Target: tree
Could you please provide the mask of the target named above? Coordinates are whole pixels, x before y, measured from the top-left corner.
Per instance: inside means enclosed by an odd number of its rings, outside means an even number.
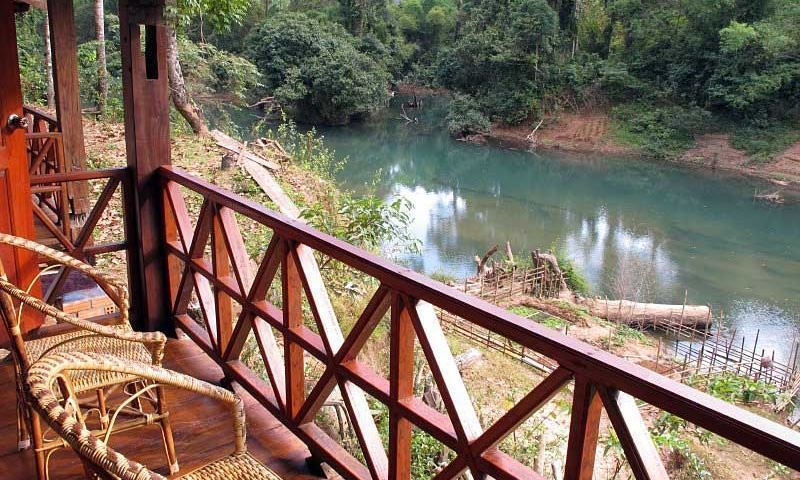
[[[105,33],[105,13],[103,0],[94,0],[94,15],[96,38],[98,81],[97,87],[98,91],[97,102],[97,106],[98,110],[101,115],[105,113],[108,97],[108,74],[106,56]]]
[[[187,122],[195,133],[199,135],[207,135],[209,130],[201,111],[193,102],[187,90],[179,59],[178,40],[178,28],[189,23],[191,19],[201,16],[213,26],[218,29],[227,29],[233,24],[241,22],[251,4],[251,0],[176,0],[167,6],[168,20],[166,28],[167,32],[167,42],[166,49],[169,81],[173,103],[176,109]]]
[[[447,116],[446,120],[450,134],[458,138],[462,138],[470,135],[479,134],[483,134],[489,131],[491,126],[489,119],[484,116],[478,108],[480,106],[475,102],[473,98],[467,95],[457,95],[452,102]]]
[[[383,66],[356,48],[358,41],[338,24],[324,23],[302,14],[291,13],[273,16],[252,32],[245,41],[248,46],[245,54],[259,69],[263,76],[265,87],[294,118],[310,123],[344,124],[363,116],[383,106],[386,98],[389,75]]]
[[[463,35],[450,47],[440,51],[435,65],[437,81],[444,87],[471,96],[477,109],[492,120],[518,124],[537,109],[548,87],[550,66],[554,61],[554,47],[557,42],[559,30],[558,17],[545,0],[515,0],[503,5],[488,0],[484,0],[470,5],[469,20],[463,27]]]
[[[175,26],[167,26],[167,41],[166,50],[169,81],[172,101],[176,109],[187,122],[195,134],[205,136],[209,134],[209,129],[201,110],[196,106],[190,97],[188,92],[180,63],[179,56],[177,32]]]
[[[45,72],[47,84],[46,94],[47,104],[49,108],[55,108],[55,88],[53,74],[52,52],[50,28],[48,15],[45,14],[43,27],[44,33],[44,56]]]

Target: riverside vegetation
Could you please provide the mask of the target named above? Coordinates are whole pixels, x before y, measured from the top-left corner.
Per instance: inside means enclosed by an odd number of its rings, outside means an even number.
[[[390,86],[401,82],[445,88],[455,95],[449,118],[450,131],[459,136],[487,132],[492,124],[537,124],[540,119],[557,117],[562,112],[605,111],[611,118],[610,136],[659,158],[672,158],[691,147],[697,134],[725,131],[733,146],[746,152],[754,163],[766,162],[800,139],[800,29],[800,4],[793,0],[521,0],[338,0],[214,1],[198,3],[178,1],[174,22],[181,68],[189,99],[194,98],[196,113],[201,117],[200,100],[212,98],[235,104],[267,97],[298,121],[339,124],[360,120],[385,105]],[[78,33],[83,102],[87,106],[103,103],[105,115],[120,115],[120,67],[118,47],[118,20],[111,4],[105,12],[105,48],[107,52],[107,100],[99,99],[96,38],[89,23],[93,1],[77,0]],[[43,67],[43,13],[35,11],[20,17],[20,56],[27,101],[40,102],[47,98],[47,74]],[[190,118],[190,127],[198,132],[198,118]]]

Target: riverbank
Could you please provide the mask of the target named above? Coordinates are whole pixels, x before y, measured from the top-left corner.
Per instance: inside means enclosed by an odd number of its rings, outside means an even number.
[[[501,147],[520,150],[543,149],[585,154],[592,154],[649,157],[642,150],[619,141],[615,138],[613,122],[606,113],[590,112],[561,114],[557,117],[548,119],[531,135],[537,125],[527,123],[511,126],[497,123],[492,126],[491,131],[479,139],[470,139],[476,142],[487,142]],[[712,133],[697,136],[693,147],[678,155],[668,159],[668,162],[688,167],[727,172],[747,177],[766,181],[774,185],[774,190],[796,196],[800,195],[800,142],[796,143],[769,161],[759,161],[732,146],[729,133]]]

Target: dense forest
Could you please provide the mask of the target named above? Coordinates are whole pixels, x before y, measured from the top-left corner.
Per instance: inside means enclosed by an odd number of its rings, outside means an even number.
[[[176,69],[169,71],[176,106],[196,132],[205,131],[201,106],[208,100],[244,103],[267,97],[298,122],[341,124],[362,119],[383,105],[398,83],[444,88],[455,96],[447,122],[455,136],[485,131],[494,123],[533,123],[562,111],[602,110],[618,121],[620,133],[659,157],[689,146],[695,134],[713,130],[732,132],[734,144],[751,152],[767,154],[797,139],[800,96],[800,5],[796,0],[366,0],[238,1],[179,2],[171,10]],[[115,2],[76,0],[84,104],[110,116],[120,114],[120,67]],[[33,11],[19,20],[20,51],[27,100],[42,103],[47,101],[44,13]]]

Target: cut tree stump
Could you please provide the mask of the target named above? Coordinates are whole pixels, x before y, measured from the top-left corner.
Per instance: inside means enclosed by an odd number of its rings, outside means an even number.
[[[260,165],[273,170],[277,170],[280,169],[280,165],[272,161],[266,159],[248,150],[245,145],[220,131],[215,129],[211,131],[211,135],[219,146],[243,158]]]

